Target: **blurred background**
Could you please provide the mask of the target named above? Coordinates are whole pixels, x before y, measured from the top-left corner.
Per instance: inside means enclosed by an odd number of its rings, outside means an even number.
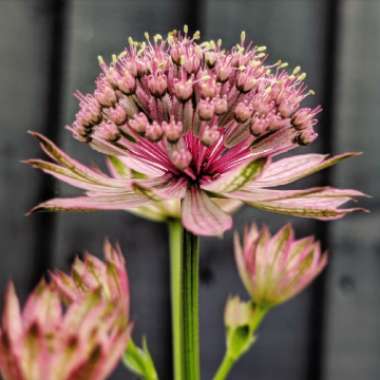
[[[132,291],[132,318],[135,322],[135,340],[145,334],[162,379],[171,379],[171,349],[168,251],[165,225],[151,223],[122,212],[108,212],[93,214],[42,214],[26,217],[25,212],[38,202],[57,194],[68,194],[71,190],[19,162],[23,159],[41,156],[37,144],[26,132],[31,129],[44,133],[75,157],[89,163],[99,160],[96,154],[73,140],[63,126],[73,120],[77,102],[72,96],[73,90],[92,91],[98,71],[97,55],[109,56],[122,50],[127,44],[127,37],[142,38],[144,32],[165,34],[168,30],[188,24],[192,30],[201,29],[203,39],[222,38],[225,46],[231,47],[239,38],[241,30],[246,30],[248,39],[267,46],[272,62],[282,58],[293,67],[299,64],[308,74],[308,83],[316,92],[313,102],[324,107],[319,128],[320,138],[311,149],[320,152],[364,151],[364,156],[348,161],[306,182],[313,185],[326,183],[359,189],[373,195],[372,199],[363,201],[362,205],[371,209],[371,214],[358,214],[333,223],[322,223],[261,213],[244,208],[235,219],[237,228],[250,221],[267,222],[273,230],[287,222],[293,222],[299,236],[314,232],[331,254],[329,270],[300,296],[271,313],[262,326],[257,343],[230,374],[233,379],[379,380],[380,376],[380,153],[380,42],[380,0],[139,0],[0,0],[0,253],[0,290],[13,277],[22,298],[35,285],[39,277],[52,267],[67,269],[74,256],[86,249],[100,255],[104,236],[120,241],[127,259]],[[237,294],[246,297],[233,263],[231,236],[229,232],[224,239],[204,239],[201,261],[201,332],[203,379],[210,379],[222,357],[224,350],[223,308],[228,295]],[[112,379],[133,378],[118,368]]]

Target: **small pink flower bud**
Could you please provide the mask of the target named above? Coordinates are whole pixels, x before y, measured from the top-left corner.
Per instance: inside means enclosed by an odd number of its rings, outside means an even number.
[[[218,64],[217,62],[216,67],[217,82],[218,81],[222,83],[223,83],[227,81],[231,75],[233,70],[232,66],[229,64],[224,63]]]
[[[175,95],[179,100],[184,102],[188,100],[192,96],[193,92],[193,84],[191,80],[181,80],[174,85],[174,91]]]
[[[120,134],[117,127],[113,124],[108,122],[103,122],[97,126],[94,130],[93,137],[96,137],[100,139],[108,141],[113,142],[117,141],[120,137]]]
[[[301,130],[309,128],[313,126],[313,119],[314,115],[311,108],[302,108],[298,110],[297,110],[293,116],[292,120],[294,125],[297,130]]]
[[[184,56],[184,59],[183,66],[187,73],[190,74],[196,73],[199,69],[201,61],[201,59],[198,55],[194,54],[186,56]]]
[[[164,122],[162,126],[163,129],[165,134],[166,139],[171,143],[173,143],[177,142],[180,138],[182,134],[183,130],[183,126],[182,122],[176,122],[172,121],[168,123]]]
[[[214,127],[206,127],[202,134],[201,142],[206,146],[211,146],[216,143],[219,139],[221,135],[220,131],[219,131],[217,126],[212,126]]]
[[[141,113],[136,114],[133,118],[128,121],[128,123],[131,128],[131,129],[140,134],[144,134],[147,128],[148,124],[148,120],[145,114],[141,112]]]
[[[257,85],[257,79],[252,75],[246,72],[240,72],[237,76],[236,85],[237,89],[242,93],[246,93],[254,89]]]
[[[96,91],[95,89],[94,95],[97,100],[102,106],[109,107],[113,105],[117,100],[116,94],[112,87],[109,85],[108,80],[107,82],[103,76],[102,78],[98,80],[96,84],[97,86]]]
[[[200,100],[198,106],[198,111],[200,119],[203,120],[207,121],[211,120],[214,114],[215,108],[214,103],[207,100],[201,99]]]
[[[158,142],[163,136],[164,132],[162,128],[157,122],[153,122],[152,124],[147,124],[145,133],[145,137],[152,142]]]
[[[178,149],[173,151],[172,153],[171,160],[172,162],[178,169],[183,170],[187,168],[190,164],[192,159],[192,156],[190,152],[185,148],[180,148]]]
[[[121,125],[122,124],[126,121],[127,115],[127,114],[124,108],[119,104],[116,105],[116,106],[107,110],[107,115],[111,121],[117,125]]]
[[[160,73],[154,75],[153,76],[152,74],[148,80],[148,86],[149,90],[153,96],[161,98],[166,92],[167,90],[167,79],[165,75]]]
[[[266,119],[254,118],[252,123],[250,127],[250,132],[251,130],[252,135],[257,136],[255,137],[262,135],[266,130],[268,126],[268,122]]]
[[[116,82],[119,89],[126,94],[132,94],[135,92],[136,88],[136,80],[134,76],[132,75],[127,71],[125,71],[123,75],[119,75],[117,78]]]
[[[313,129],[312,127],[310,128],[308,128],[301,131],[298,137],[298,141],[300,145],[308,145],[315,141],[317,139],[318,135]]]
[[[296,110],[299,106],[299,103],[289,100],[283,100],[279,106],[278,109],[281,115],[286,118],[291,116]]]
[[[215,112],[217,115],[221,115],[227,112],[228,108],[228,104],[226,96],[222,97],[224,98],[217,98],[214,103],[215,105]]]
[[[198,84],[200,95],[204,98],[214,98],[218,93],[219,92],[219,88],[215,80],[216,79],[211,78],[207,79],[203,79],[201,78]]]
[[[284,119],[277,115],[271,115],[267,118],[268,122],[268,130],[273,131],[275,131],[285,127],[289,127],[291,124],[290,119],[288,118]]]
[[[207,51],[205,54],[205,61],[208,67],[213,68],[215,64],[217,59],[217,53],[213,51]]]
[[[237,122],[238,121],[239,123],[243,123],[245,122],[251,117],[252,113],[252,109],[246,104],[242,102],[239,102],[234,111],[234,116]]]

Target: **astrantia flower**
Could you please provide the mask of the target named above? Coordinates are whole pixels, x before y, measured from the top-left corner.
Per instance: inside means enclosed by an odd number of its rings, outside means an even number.
[[[0,371],[5,380],[72,380],[76,379],[97,380],[104,380],[114,368],[124,351],[128,341],[130,331],[124,309],[118,305],[104,300],[98,291],[89,293],[79,301],[74,303],[64,310],[57,292],[53,291],[50,286],[42,282],[29,297],[22,313],[12,283],[7,289],[0,333]]]
[[[128,315],[130,302],[128,278],[124,258],[119,246],[112,246],[109,241],[105,241],[104,246],[104,261],[86,252],[83,260],[76,258],[71,270],[71,275],[58,271],[51,273],[51,277],[56,288],[66,302],[70,303],[78,301],[89,293],[99,290],[103,298],[123,306],[126,314]]]
[[[235,256],[240,276],[254,303],[259,306],[269,307],[283,302],[296,295],[303,289],[320,273],[327,263],[327,255],[321,253],[320,244],[311,237],[296,240],[291,225],[286,225],[272,237],[266,226],[259,230],[254,224],[253,226],[245,229],[242,245],[237,233],[235,237]]]
[[[55,163],[30,159],[30,164],[86,192],[85,196],[65,199],[53,199],[37,206],[34,210],[128,210],[157,219],[180,216],[185,227],[197,235],[219,235],[232,226],[230,211],[243,203],[274,212],[323,219],[337,218],[356,209],[337,209],[340,205],[361,194],[357,191],[322,188],[300,191],[281,191],[265,189],[291,182],[334,164],[353,153],[330,158],[320,155],[305,155],[273,162],[273,157],[297,147],[313,142],[317,138],[314,128],[320,107],[310,108],[301,106],[302,101],[310,94],[303,82],[305,75],[298,67],[288,74],[283,63],[267,64],[265,48],[246,43],[244,33],[239,44],[229,50],[223,49],[220,41],[197,43],[198,33],[191,38],[186,33],[171,32],[165,40],[159,34],[140,43],[129,39],[129,47],[108,65],[100,58],[101,73],[96,80],[96,90],[91,94],[77,93],[80,109],[73,124],[68,127],[76,139],[117,160],[118,168],[111,164],[111,176],[88,168],[69,157],[46,138],[35,133],[45,151]]]

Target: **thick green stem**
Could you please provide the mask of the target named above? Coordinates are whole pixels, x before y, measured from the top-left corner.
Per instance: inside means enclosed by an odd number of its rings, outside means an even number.
[[[185,230],[184,243],[184,269],[183,273],[184,279],[183,300],[184,304],[184,334],[185,366],[185,380],[200,380],[200,360],[199,337],[199,258],[200,254],[199,239],[200,238]]]
[[[172,322],[172,334],[173,356],[173,364],[174,380],[184,380],[184,339],[183,335],[184,333],[183,302],[183,249],[183,229],[179,220],[171,220],[169,224],[170,256],[171,271],[171,300]]]
[[[229,340],[234,340],[235,344],[227,344],[227,349],[222,362],[219,367],[217,372],[213,379],[214,380],[225,380],[233,366],[241,357],[245,353],[251,348],[255,341],[255,337],[254,336],[263,319],[269,310],[269,308],[263,307],[257,307],[250,322],[249,326],[236,329],[230,332]],[[239,344],[235,343],[239,342]]]

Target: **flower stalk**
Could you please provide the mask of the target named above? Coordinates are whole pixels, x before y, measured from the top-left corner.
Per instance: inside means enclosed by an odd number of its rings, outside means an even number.
[[[179,220],[172,220],[168,222],[169,228],[170,261],[171,285],[171,298],[172,332],[173,356],[173,368],[174,378],[177,380],[184,380],[184,360],[183,337],[183,305],[182,307],[183,284],[183,228]]]
[[[185,380],[200,380],[200,360],[199,337],[199,258],[200,254],[199,241],[199,237],[185,230],[184,235],[184,269],[183,273],[184,281],[183,295],[184,317],[184,339],[185,361]]]

